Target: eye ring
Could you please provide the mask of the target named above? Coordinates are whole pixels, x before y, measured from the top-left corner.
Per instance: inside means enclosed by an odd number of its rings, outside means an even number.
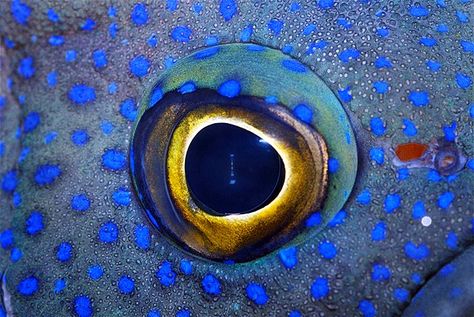
[[[216,106],[229,105],[235,100],[253,99],[247,105],[260,104],[268,116],[272,109],[284,109],[293,119],[298,118],[300,124],[315,129],[327,147],[323,175],[327,170],[327,160],[336,161],[339,170],[327,173],[327,181],[322,181],[322,187],[327,187],[324,203],[314,204],[314,210],[306,210],[305,215],[319,210],[324,225],[342,208],[349,196],[355,181],[357,170],[357,148],[353,131],[346,113],[334,94],[319,77],[304,65],[276,50],[252,44],[227,44],[201,50],[179,60],[171,69],[164,72],[143,98],[132,142],[130,164],[136,191],[150,220],[175,242],[194,253],[215,260],[224,260],[230,258],[239,262],[247,261],[268,253],[292,239],[291,244],[299,243],[319,232],[325,225],[308,230],[296,230],[276,239],[264,239],[237,250],[222,246],[215,249],[206,237],[194,234],[189,228],[190,222],[182,217],[182,207],[199,207],[198,203],[189,204],[193,197],[184,185],[175,187],[176,178],[185,183],[184,164],[185,150],[193,138],[183,137],[175,159],[177,171],[169,182],[167,176],[167,158],[166,154],[176,128],[191,110],[201,106]],[[160,144],[160,150],[147,155],[143,149],[152,144]],[[160,119],[168,122],[168,126],[151,133]],[[152,168],[145,158],[153,156],[161,157]],[[180,108],[180,103],[193,94],[195,100]],[[234,214],[219,218],[249,218],[248,214],[243,216]],[[147,166],[149,171],[156,171],[156,177],[146,176]],[[170,184],[176,190],[182,194],[170,194]],[[181,207],[175,208],[182,197],[187,197],[187,202],[181,201]],[[201,226],[200,231],[213,231]],[[242,127],[242,119],[234,124]],[[155,135],[154,142],[150,142],[150,135]],[[227,245],[224,236],[220,243]],[[224,102],[213,102],[221,97]],[[190,237],[183,241],[186,234]],[[201,100],[196,98],[201,93]],[[301,220],[300,227],[305,223]],[[260,235],[261,231],[253,232]]]

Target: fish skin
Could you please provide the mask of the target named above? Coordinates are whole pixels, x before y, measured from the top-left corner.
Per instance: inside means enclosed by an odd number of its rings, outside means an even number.
[[[472,244],[474,236],[474,189],[473,54],[472,1],[420,1],[418,5],[405,1],[247,1],[199,2],[203,7],[187,1],[150,1],[137,7],[135,3],[117,2],[111,11],[109,1],[61,2],[13,0],[0,3],[0,99],[0,139],[4,149],[0,157],[0,187],[11,170],[16,174],[17,184],[0,190],[0,264],[4,271],[3,296],[15,316],[89,316],[152,316],[155,309],[163,316],[237,315],[302,316],[400,316],[429,278]],[[127,155],[133,122],[119,111],[122,103],[132,97],[133,107],[161,73],[174,61],[204,46],[247,41],[282,50],[312,68],[338,96],[350,116],[358,144],[360,162],[356,186],[344,208],[320,235],[291,249],[285,248],[262,258],[242,265],[211,262],[192,256],[171,243],[149,223],[132,189],[127,163],[115,171],[103,166],[102,156],[111,149]],[[430,169],[396,169],[391,162],[395,145],[412,141],[426,143],[441,137],[455,142],[468,158],[467,166],[455,175],[443,176]],[[142,55],[150,63],[143,73],[130,71],[131,60]],[[84,212],[72,209],[72,198],[84,194],[91,204]],[[107,235],[111,243],[100,242],[101,226],[112,232],[116,224],[119,236]],[[72,134],[78,130],[88,131],[85,144],[73,143]],[[39,182],[49,183],[40,187],[35,178],[38,167],[46,165]],[[104,50],[107,62],[94,60],[93,53]],[[423,216],[429,216],[433,222],[427,228],[420,223]],[[38,217],[31,219],[33,211],[41,214],[43,227],[39,232]],[[447,286],[435,281],[429,287],[439,289]],[[468,303],[473,298],[463,291],[461,298]],[[150,239],[136,239],[137,230]],[[473,263],[471,251],[465,261]],[[31,280],[32,275],[38,282],[36,289]],[[456,306],[456,297],[447,299]],[[101,277],[96,265],[105,271]]]

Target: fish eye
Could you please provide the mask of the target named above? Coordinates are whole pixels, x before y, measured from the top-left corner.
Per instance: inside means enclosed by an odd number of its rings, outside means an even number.
[[[193,254],[212,260],[246,262],[263,256],[286,244],[295,244],[316,234],[320,229],[306,229],[304,223],[314,212],[319,212],[324,222],[328,222],[345,203],[354,185],[357,169],[357,149],[354,135],[347,115],[336,97],[320,78],[303,64],[277,50],[252,44],[227,44],[200,50],[180,60],[170,69],[161,74],[141,101],[139,115],[134,130],[130,153],[131,172],[137,195],[150,221],[173,242]]]

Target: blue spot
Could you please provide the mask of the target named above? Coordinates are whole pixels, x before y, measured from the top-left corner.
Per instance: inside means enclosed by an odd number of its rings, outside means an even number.
[[[156,276],[159,280],[162,285],[168,287],[172,286],[175,282],[176,274],[172,269],[171,263],[167,261],[164,261],[156,273]]]
[[[450,142],[454,142],[456,137],[456,126],[457,128],[456,122],[452,122],[450,126],[443,126],[443,130],[445,138],[446,141]]]
[[[384,202],[384,208],[387,213],[391,213],[400,206],[401,202],[401,197],[397,194],[388,194],[385,199]]]
[[[385,132],[385,125],[381,118],[377,117],[375,117],[370,120],[370,124],[371,130],[372,131],[374,135],[379,136],[383,136],[383,135]]]
[[[61,174],[61,170],[58,165],[56,165],[45,164],[37,167],[35,174],[35,180],[37,184],[42,186],[52,184]]]
[[[211,57],[215,55],[219,52],[220,48],[218,47],[210,47],[212,48],[207,48],[198,52],[193,55],[195,59],[201,60],[204,59]]]
[[[148,249],[150,246],[150,234],[149,230],[146,226],[142,225],[138,225],[135,229],[135,243],[136,243],[138,247],[144,250]]]
[[[307,36],[311,34],[311,33],[317,29],[316,25],[314,24],[308,24],[305,28],[302,33],[303,33],[303,35]]]
[[[59,22],[59,17],[58,15],[53,8],[49,8],[47,12],[47,16],[50,21],[54,23]]]
[[[104,272],[103,268],[99,265],[93,265],[88,268],[88,273],[89,277],[93,280],[98,280],[102,277]]]
[[[269,96],[265,97],[265,102],[269,104],[277,104],[278,102],[278,97],[274,96]],[[474,106],[473,109],[474,111]]]
[[[88,143],[89,139],[89,136],[86,130],[75,130],[71,135],[71,140],[75,145],[79,147],[83,146]]]
[[[407,302],[409,298],[409,291],[404,288],[396,288],[393,294],[396,300],[400,302]]]
[[[445,209],[449,207],[453,201],[455,197],[453,193],[448,191],[442,194],[438,197],[437,203],[440,208]]]
[[[256,304],[259,305],[263,305],[267,303],[269,299],[264,287],[262,285],[255,283],[252,282],[247,285],[246,290],[247,297]]]
[[[13,232],[11,229],[7,229],[0,233],[0,243],[3,249],[8,249],[12,247],[15,241],[14,238]]]
[[[131,98],[126,98],[128,99],[123,100],[119,107],[120,114],[126,119],[129,121],[133,122],[136,118],[137,114],[137,107],[135,99]]]
[[[39,211],[32,211],[30,215],[26,221],[26,232],[30,235],[35,235],[39,233],[44,229],[43,216]]]
[[[389,29],[388,29],[384,27],[377,28],[377,32],[376,30],[377,35],[381,36],[382,37],[388,37],[390,33]]]
[[[409,13],[414,17],[425,17],[429,15],[429,10],[424,7],[420,5],[416,5],[411,7],[410,6]]]
[[[219,295],[221,292],[221,286],[219,281],[216,277],[211,274],[206,274],[201,283],[201,285],[203,289],[207,294],[214,295]]]
[[[412,282],[418,285],[420,285],[422,283],[422,279],[421,275],[417,273],[413,273],[411,276],[411,278]]]
[[[424,244],[423,243],[417,246],[413,242],[409,241],[409,242],[405,244],[404,249],[406,255],[411,259],[420,261],[425,259],[429,256],[430,252],[430,249]]]
[[[439,182],[442,178],[439,173],[435,170],[433,169],[428,170],[427,179],[433,182]]]
[[[431,71],[434,72],[436,72],[440,70],[441,68],[441,63],[438,62],[433,60],[427,60],[426,63],[427,68]]]
[[[116,149],[107,149],[103,155],[102,156],[102,165],[106,168],[114,171],[123,170],[126,166],[126,158],[125,154],[121,151]]]
[[[346,218],[347,214],[345,211],[346,210],[340,210],[330,221],[328,224],[329,227],[335,227],[343,223],[344,223],[344,219]]]
[[[276,36],[277,36],[281,33],[282,27],[283,29],[284,24],[282,21],[275,19],[273,19],[269,21],[267,25],[269,30]]]
[[[68,98],[74,103],[78,105],[85,105],[91,102],[95,101],[96,97],[95,89],[86,85],[82,84],[76,84],[69,90],[68,94]]]
[[[388,92],[389,86],[389,84],[383,81],[376,81],[378,82],[374,82],[373,86],[377,93],[384,94],[387,92]]]
[[[348,63],[349,61],[357,59],[360,55],[360,54],[359,50],[353,48],[349,48],[341,52],[338,56],[340,60],[344,63]]]
[[[109,36],[113,39],[115,39],[118,31],[119,30],[117,24],[115,23],[111,23],[109,26],[108,30],[109,34]]]
[[[10,260],[14,263],[18,262],[23,256],[23,254],[21,250],[17,248],[12,248],[10,254]],[[1,317],[1,314],[0,316]]]
[[[341,90],[338,90],[338,94],[342,101],[345,102],[350,102],[352,99],[351,90],[351,86],[347,86],[347,87]]]
[[[454,272],[456,268],[455,267],[452,263],[450,263],[446,265],[439,270],[439,275],[444,277]]]
[[[371,148],[369,154],[371,160],[375,161],[378,165],[382,165],[384,162],[384,152],[383,148]]]
[[[474,53],[474,42],[464,41],[466,40],[461,40],[460,43],[461,46],[464,51],[468,53]]]
[[[196,90],[196,84],[192,81],[188,81],[184,83],[178,88],[178,92],[179,92],[182,94],[190,93]]]
[[[51,131],[53,132],[50,132],[45,136],[44,141],[45,144],[49,144],[57,137],[57,133],[55,131]]]
[[[448,26],[444,24],[439,24],[436,29],[437,32],[442,33],[447,33],[449,30]]]
[[[328,295],[330,289],[329,286],[328,280],[324,278],[318,277],[313,282],[311,286],[311,293],[314,299],[318,300],[322,299]]]
[[[453,251],[457,249],[458,245],[458,239],[457,235],[453,232],[449,232],[447,237],[446,240],[446,244],[448,248],[449,249]]]
[[[176,313],[176,317],[190,317],[191,315],[190,311],[185,309],[181,310],[180,310]]]
[[[48,86],[52,87],[56,86],[57,82],[57,73],[54,71],[48,73],[46,78]]]
[[[171,32],[171,37],[177,42],[181,42],[188,43],[192,34],[192,30],[189,27],[185,26],[176,26]]]
[[[300,311],[296,310],[292,310],[289,314],[288,317],[302,317],[302,315]]]
[[[361,312],[364,317],[375,317],[376,315],[376,311],[375,307],[371,301],[369,300],[361,300],[359,303],[358,307],[360,312]]]
[[[282,65],[289,70],[293,71],[294,72],[302,73],[306,72],[306,66],[297,61],[290,59],[286,59],[282,61]]]
[[[419,40],[419,42],[420,44],[428,47],[432,47],[436,45],[437,43],[437,41],[435,39],[427,37],[424,37]]]
[[[113,82],[108,85],[108,93],[111,94],[115,94],[117,92],[118,88],[116,83],[114,82]]]
[[[178,0],[167,0],[166,3],[166,8],[167,10],[172,12],[176,10],[178,7]]]
[[[224,82],[218,87],[218,93],[226,97],[231,98],[238,96],[240,94],[241,88],[240,82],[236,80],[228,80]]]
[[[90,18],[86,18],[86,20],[82,23],[81,28],[81,30],[86,31],[90,31],[94,30],[95,26],[96,26],[96,22],[92,19]]]
[[[152,47],[153,48],[157,47],[158,43],[158,38],[157,40],[156,34],[155,36],[154,34],[150,36],[147,41],[148,46]]]
[[[468,23],[469,21],[469,17],[466,13],[461,11],[457,11],[456,14],[457,17],[459,22],[462,23]]]
[[[26,79],[32,78],[35,73],[34,62],[33,57],[29,56],[20,60],[19,67],[18,65],[17,71],[20,76]]]
[[[51,46],[60,46],[64,44],[64,37],[60,35],[53,35],[49,37],[48,42]]]
[[[13,170],[9,171],[3,176],[2,181],[2,189],[4,192],[11,193],[15,190],[18,184],[18,178],[17,171]]]
[[[338,160],[336,158],[330,157],[328,160],[328,170],[330,174],[332,174],[336,173],[339,169],[340,165]]]
[[[148,70],[150,66],[150,61],[144,56],[142,54],[131,59],[129,63],[129,69],[131,73],[135,76],[139,78],[141,78],[148,74]]]
[[[57,294],[61,292],[66,286],[66,281],[63,279],[58,279],[55,281],[54,292]]]
[[[158,310],[154,309],[152,310],[150,310],[147,315],[147,317],[161,317],[161,313]]]
[[[22,2],[19,0],[13,0],[10,7],[10,11],[15,21],[19,24],[25,25],[27,23],[31,13],[31,9],[26,3]]]
[[[368,189],[364,189],[357,197],[356,200],[357,202],[363,205],[367,205],[370,204],[371,200],[371,194],[369,190]]]
[[[403,118],[403,123],[405,127],[403,129],[405,135],[409,137],[415,136],[417,133],[417,129],[414,123],[410,120],[405,118],[404,120]]]
[[[392,64],[391,62],[388,58],[384,56],[381,56],[376,59],[375,64],[376,68],[380,69],[385,68],[392,68]]]
[[[426,214],[425,206],[423,201],[417,201],[413,206],[412,211],[412,215],[413,219],[418,220],[425,216]]]
[[[57,259],[62,262],[66,262],[70,260],[72,257],[72,252],[73,248],[71,244],[67,242],[61,242],[57,248],[56,255],[56,257]]]
[[[334,0],[318,0],[318,6],[322,9],[326,10],[332,8],[334,5]]]
[[[237,5],[234,0],[221,0],[220,3],[219,9],[221,14],[225,21],[227,21],[231,20],[233,16],[237,13]]]
[[[306,226],[309,227],[314,227],[320,225],[322,222],[322,217],[320,212],[314,212],[316,213],[312,213],[307,219],[305,223]]]
[[[311,108],[304,104],[299,104],[295,106],[293,110],[293,114],[299,119],[304,122],[309,124],[312,122],[313,118],[313,112]]]
[[[462,89],[467,89],[472,85],[472,81],[471,77],[465,74],[461,73],[457,73],[456,76],[456,82],[458,86]]]
[[[334,244],[328,241],[323,241],[325,242],[321,242],[318,247],[319,252],[323,258],[328,259],[333,259],[337,254],[337,250]]]
[[[73,210],[82,212],[88,210],[90,206],[90,201],[86,195],[84,194],[77,194],[79,195],[74,195],[71,200],[71,207]]]
[[[92,58],[94,62],[95,67],[98,68],[104,68],[107,64],[107,58],[106,54],[104,50],[97,50],[92,53]]]
[[[152,107],[153,106],[163,97],[163,93],[160,87],[155,87],[152,92],[148,103],[148,107]]]
[[[242,42],[249,42],[251,38],[253,31],[253,25],[249,24],[251,25],[249,25],[243,29],[241,34],[240,38]]]
[[[180,269],[183,274],[187,275],[191,275],[193,272],[192,264],[189,260],[185,259],[184,259],[180,261]]]
[[[372,268],[371,278],[375,281],[388,281],[391,275],[390,270],[386,266],[379,264],[374,264]]]
[[[21,281],[20,282],[17,287],[17,291],[22,295],[26,296],[30,296],[37,292],[37,291],[39,287],[39,283],[38,279],[34,276],[29,276],[31,277],[26,278]]]
[[[397,176],[398,180],[402,181],[408,179],[410,172],[408,168],[399,168],[397,172]]]
[[[118,282],[118,286],[121,293],[124,294],[129,294],[133,292],[134,290],[134,280],[127,276],[122,276],[119,280]]]
[[[110,221],[108,221],[101,225],[99,229],[99,233],[98,233],[100,241],[104,242],[105,243],[112,243],[116,241],[119,235],[118,228],[116,224]]]
[[[413,105],[417,107],[422,107],[428,105],[429,103],[430,102],[428,93],[424,91],[411,91],[408,96],[408,98]]]
[[[124,187],[120,187],[112,194],[112,198],[115,203],[120,206],[129,206],[131,202],[131,193],[128,189]]]
[[[142,3],[136,3],[133,8],[130,17],[134,24],[138,26],[144,25],[147,23],[148,19],[148,14],[146,5]]]
[[[114,126],[108,121],[102,121],[100,126],[102,131],[105,135],[108,135],[112,133],[113,131]]]
[[[285,267],[285,268],[290,269],[294,268],[298,262],[297,251],[298,251],[296,247],[292,246],[287,248],[281,249],[278,253],[279,258],[282,263]]]
[[[86,296],[79,296],[74,299],[74,310],[76,314],[80,317],[91,317],[93,314],[93,310],[91,300]]]
[[[384,222],[380,222],[376,224],[373,229],[371,235],[373,241],[381,241],[385,240],[385,234],[386,226]]]
[[[23,131],[26,133],[33,132],[31,131],[35,130],[40,123],[40,114],[36,112],[30,112],[25,116],[23,124]]]
[[[337,23],[343,27],[345,29],[350,29],[352,27],[352,23],[348,20],[345,18],[338,18],[337,21]]]
[[[77,56],[77,54],[75,50],[69,50],[65,52],[65,61],[68,62],[74,62],[76,60]]]

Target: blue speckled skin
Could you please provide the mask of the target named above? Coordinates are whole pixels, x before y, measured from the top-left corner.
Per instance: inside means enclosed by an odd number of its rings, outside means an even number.
[[[1,316],[181,316],[470,316],[473,310],[474,142],[473,63],[474,56],[473,5],[470,0],[434,1],[249,1],[150,1],[139,3],[100,1],[43,1],[10,0],[0,2],[0,264],[3,271]],[[251,42],[281,50],[311,68],[339,98],[351,119],[359,149],[358,178],[349,200],[321,235],[246,264],[214,263],[183,252],[150,224],[132,189],[128,164],[128,152],[138,101],[166,68],[201,47],[236,42]],[[424,168],[398,168],[393,163],[393,149],[397,144],[413,141],[427,144],[438,137],[457,145],[468,159],[465,167],[454,175],[442,176],[436,170]],[[322,225],[317,212],[307,222],[308,231]],[[422,217],[429,216],[432,222],[428,227],[421,224]],[[332,172],[343,173],[333,161]]]

